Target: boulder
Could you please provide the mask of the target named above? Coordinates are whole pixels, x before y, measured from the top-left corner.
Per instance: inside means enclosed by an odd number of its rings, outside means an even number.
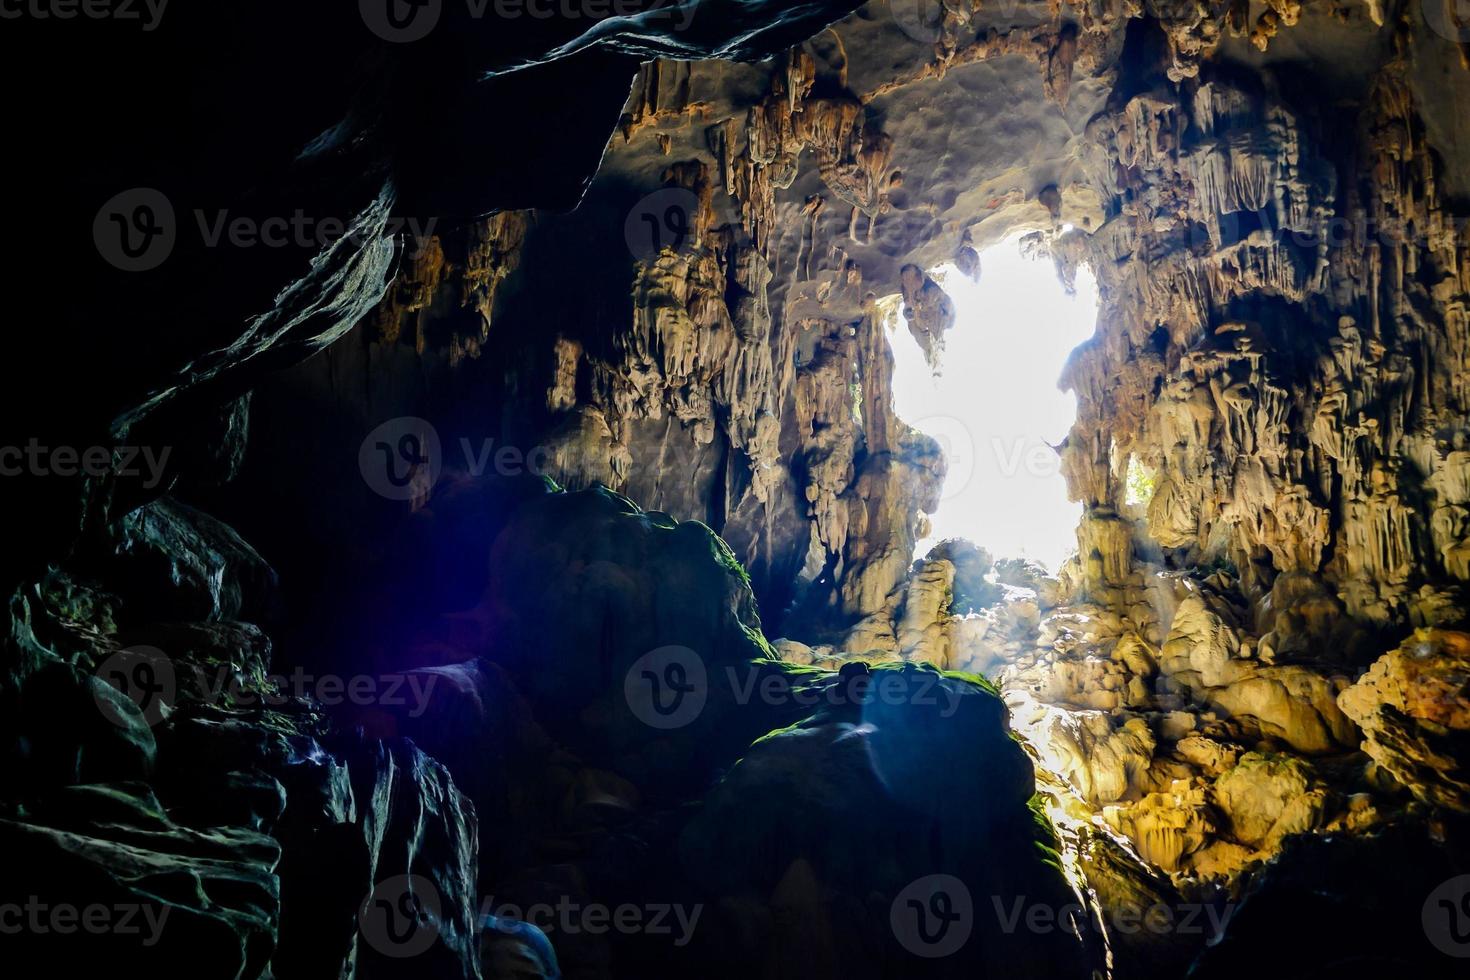
[[[146,783],[120,782],[71,786],[40,796],[19,813],[0,818],[0,844],[9,856],[0,902],[27,910],[29,925],[6,938],[11,955],[72,975],[99,975],[114,970],[120,961],[162,975],[213,977],[225,980],[260,975],[267,969],[280,912],[279,883],[274,873],[281,846],[267,835],[243,828],[221,827],[195,830],[173,822]]]
[[[1275,850],[1286,835],[1314,830],[1321,824],[1326,804],[1326,792],[1315,788],[1310,766],[1300,758],[1273,756],[1251,751],[1240,758],[1239,763],[1219,778],[1214,787],[1215,801],[1226,819],[1230,833],[1237,841],[1250,847]]]
[[[273,569],[231,528],[216,518],[167,496],[127,513],[114,527],[115,551],[104,573],[110,578],[126,582],[129,591],[128,614],[134,622],[185,620],[255,619],[268,612],[273,604],[276,584]]]
[[[1052,911],[1087,908],[1046,855],[1056,839],[1028,805],[1035,788],[1030,760],[1006,730],[1004,704],[984,687],[915,664],[874,667],[872,700],[855,708],[826,706],[796,724],[759,739],[711,792],[680,840],[681,861],[714,901],[719,931],[737,930],[721,948],[720,976],[802,977],[814,974],[862,977],[999,975],[1015,970],[1041,976],[1088,977],[1098,950],[1060,926],[1042,933],[1017,925],[1011,913],[1035,904]],[[958,910],[967,939],[942,958],[927,959],[924,948],[889,921],[909,908],[904,897],[939,880],[948,882],[945,901]],[[884,680],[905,696],[884,696]],[[919,694],[933,684],[931,700]]]
[[[1382,656],[1349,688],[1340,693],[1337,704],[1363,730],[1362,750],[1421,800],[1463,811],[1470,810],[1470,782],[1465,773],[1470,754],[1470,705],[1464,695],[1470,677],[1470,634],[1428,628],[1418,630],[1397,649]]]

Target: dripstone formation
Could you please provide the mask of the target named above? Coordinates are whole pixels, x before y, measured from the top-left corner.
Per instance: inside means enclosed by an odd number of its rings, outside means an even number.
[[[449,3],[422,38],[389,37],[365,9],[302,12],[288,30],[266,11],[183,11],[125,43],[87,23],[77,87],[15,110],[37,164],[18,216],[35,237],[6,253],[24,303],[13,362],[40,392],[8,391],[5,446],[102,447],[108,465],[8,472],[14,542],[3,558],[9,625],[0,644],[1,836],[13,857],[0,908],[136,908],[139,931],[23,928],[0,943],[89,974],[130,962],[161,975],[245,977],[1163,977],[1456,975],[1470,804],[1470,20],[1449,1],[690,3],[597,16],[487,20]],[[953,539],[916,558],[942,500],[946,454],[894,410],[894,344],[905,330],[937,372],[961,319],[937,272],[983,279],[985,248],[1017,239],[1070,286],[1085,267],[1099,284],[1097,331],[1061,368],[1078,413],[1058,460],[1080,514],[1075,555],[1053,570]],[[99,206],[153,188],[176,214],[168,255],[129,272],[88,236]],[[203,234],[219,215],[249,219],[335,215],[343,233],[265,249]],[[120,108],[68,97],[131,71],[147,96]],[[578,928],[626,907],[622,928]],[[22,23],[39,48],[68,39]],[[1125,927],[1151,909],[1167,928]]]

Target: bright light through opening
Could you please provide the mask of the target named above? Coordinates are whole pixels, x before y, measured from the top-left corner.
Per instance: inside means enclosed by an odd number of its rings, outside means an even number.
[[[996,558],[1019,557],[1038,561],[1054,572],[1075,547],[1080,504],[1069,502],[1057,455],[1049,446],[1060,444],[1076,417],[1075,396],[1057,390],[1058,377],[1071,350],[1093,334],[1098,302],[1095,278],[1088,269],[1079,270],[1073,296],[1066,293],[1050,260],[1024,258],[1015,237],[982,252],[980,282],[976,284],[949,265],[930,272],[956,303],[957,323],[946,335],[939,377],[932,374],[900,313],[889,319],[895,363],[894,396],[898,416],[941,442],[950,464],[940,506],[932,518],[932,534],[918,544],[915,557],[922,557],[938,540],[963,537],[989,550]]]

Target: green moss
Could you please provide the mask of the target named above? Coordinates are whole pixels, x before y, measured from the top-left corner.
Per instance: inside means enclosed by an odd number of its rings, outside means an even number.
[[[779,662],[778,654],[760,630],[741,622],[740,627],[749,639],[760,649],[767,660]]]
[[[752,748],[765,742],[800,728],[806,721],[806,719],[802,719],[784,727],[771,730],[755,739],[751,744]]]
[[[1033,831],[1035,835],[1034,844],[1042,861],[1061,873],[1063,869],[1059,838],[1045,810],[1042,794],[1034,793],[1027,804],[1032,816]]]
[[[965,682],[976,686],[990,694],[999,697],[1001,692],[995,683],[982,675],[974,673],[954,670],[941,671],[944,677]]]
[[[737,575],[748,588],[752,585],[748,572],[729,546],[722,538],[710,531],[710,538],[712,542],[712,552],[716,560],[730,571]]]
[[[620,505],[620,509],[623,513],[637,515],[643,513],[643,509],[628,497],[599,483],[589,488],[593,493],[615,502]]]

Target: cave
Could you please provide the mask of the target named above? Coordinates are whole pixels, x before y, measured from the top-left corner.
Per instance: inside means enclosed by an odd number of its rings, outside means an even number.
[[[12,301],[0,457],[7,521],[0,642],[0,946],[21,973],[282,980],[934,977],[1159,978],[1461,976],[1470,950],[1470,644],[1470,14],[1460,0],[556,0],[337,0],[307,5],[30,1],[0,5],[13,165],[5,257]]]

